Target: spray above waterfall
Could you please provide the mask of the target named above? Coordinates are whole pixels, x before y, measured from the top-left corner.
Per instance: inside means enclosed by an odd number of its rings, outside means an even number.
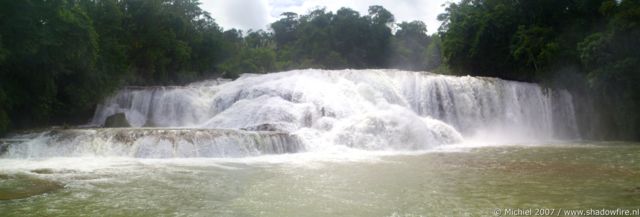
[[[246,74],[234,81],[212,80],[174,87],[124,88],[98,106],[90,125],[103,126],[108,117],[123,112],[128,122],[139,131],[149,128],[143,136],[132,136],[129,146],[146,147],[150,144],[165,144],[170,150],[160,157],[201,156],[181,152],[197,153],[215,143],[217,147],[243,146],[251,149],[234,150],[232,156],[281,153],[285,151],[263,151],[262,146],[277,147],[288,152],[321,150],[334,145],[367,150],[424,150],[443,145],[459,143],[472,138],[479,138],[492,142],[508,141],[531,142],[558,139],[574,139],[579,137],[575,119],[571,94],[563,90],[545,89],[536,84],[508,81],[490,78],[445,76],[421,72],[412,72],[393,70],[321,70],[307,69],[260,75]],[[176,130],[207,130],[193,137],[201,139],[167,139],[167,133],[156,135],[157,129]],[[124,142],[117,142],[107,139],[123,132],[105,129],[93,134],[101,135],[100,144],[110,144],[122,146]],[[264,131],[276,131],[273,139],[239,139],[249,135],[254,137]],[[221,129],[248,133],[225,133],[227,140],[210,135]],[[140,151],[130,150],[125,155],[143,157],[159,157]],[[207,152],[204,156],[228,156]],[[79,143],[96,143],[95,139]],[[284,134],[287,139],[275,138]],[[223,145],[224,141],[230,141],[229,145]]]

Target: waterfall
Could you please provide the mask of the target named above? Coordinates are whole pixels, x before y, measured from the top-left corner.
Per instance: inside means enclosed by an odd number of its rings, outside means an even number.
[[[413,111],[423,116],[430,116],[450,124],[467,136],[482,134],[493,136],[509,137],[520,141],[543,140],[557,138],[563,138],[574,139],[579,137],[575,117],[571,93],[565,90],[558,90],[544,89],[536,84],[501,80],[496,78],[472,77],[457,77],[438,75],[425,76],[417,73],[403,73],[401,80],[401,88]]]
[[[54,130],[44,133],[31,135],[25,143],[11,146],[3,156],[10,158],[26,158],[88,156],[123,156],[143,158],[197,157],[229,157],[252,156],[266,154],[274,154],[293,153],[305,150],[299,139],[295,136],[284,133],[272,132],[253,132],[233,130],[199,129],[138,128],[103,128],[99,129]]]
[[[559,139],[579,139],[571,94],[565,90],[546,89],[536,84],[501,80],[496,78],[447,76],[428,73],[393,70],[325,70],[307,69],[260,75],[246,74],[235,80],[210,80],[184,86],[162,87],[130,87],[122,89],[99,105],[89,126],[101,127],[109,116],[122,112],[133,128],[121,129],[95,129],[61,133],[46,133],[34,139],[40,146],[28,145],[19,149],[10,148],[4,155],[27,156],[41,156],[33,150],[40,148],[54,155],[101,154],[141,157],[192,157],[245,156],[321,150],[331,145],[370,150],[423,150],[443,145],[459,143],[476,137],[488,142],[535,142]]]

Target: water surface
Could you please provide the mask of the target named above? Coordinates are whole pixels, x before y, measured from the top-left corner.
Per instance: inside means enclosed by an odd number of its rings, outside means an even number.
[[[4,216],[430,216],[491,215],[494,208],[554,208],[558,209],[615,208],[640,209],[640,145],[627,143],[582,143],[575,144],[526,145],[446,148],[430,152],[393,154],[381,152],[333,153],[334,156],[307,153],[232,159],[152,159],[80,157],[72,158],[20,159],[0,159],[0,191],[10,191],[11,187],[40,180],[41,183],[57,182],[61,187],[31,197],[0,201],[0,212]]]

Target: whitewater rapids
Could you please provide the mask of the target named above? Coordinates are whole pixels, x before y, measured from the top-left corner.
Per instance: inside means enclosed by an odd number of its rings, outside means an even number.
[[[356,149],[391,151],[425,150],[478,138],[490,143],[511,142],[533,142],[580,138],[571,94],[564,90],[546,89],[536,84],[481,77],[460,77],[394,70],[323,70],[307,69],[259,75],[247,73],[235,80],[209,80],[182,86],[160,87],[130,87],[122,89],[99,105],[89,125],[95,127],[104,126],[107,117],[123,112],[127,120],[134,128],[129,128],[128,139],[122,140],[123,129],[95,129],[78,133],[44,133],[31,136],[29,145],[12,145],[5,151],[10,157],[31,156],[39,150],[37,156],[63,156],[84,154],[161,158],[170,157],[231,157],[306,151],[311,152],[338,146]],[[52,147],[67,147],[65,151],[40,151]],[[277,139],[256,139],[264,136]],[[155,149],[166,150],[159,153]]]

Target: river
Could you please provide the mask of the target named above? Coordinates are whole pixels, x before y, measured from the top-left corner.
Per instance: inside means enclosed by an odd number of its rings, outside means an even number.
[[[625,143],[567,143],[561,144],[496,146],[486,147],[460,146],[420,153],[365,153],[361,152],[313,154],[309,153],[266,156],[237,159],[212,159],[208,158],[186,159],[84,158],[51,158],[42,160],[0,159],[0,171],[13,177],[0,178],[0,190],[22,185],[10,179],[28,179],[23,176],[62,183],[65,187],[43,194],[21,199],[0,201],[0,209],[4,216],[466,216],[491,216],[494,209],[603,209],[637,209],[640,202],[640,145]]]

